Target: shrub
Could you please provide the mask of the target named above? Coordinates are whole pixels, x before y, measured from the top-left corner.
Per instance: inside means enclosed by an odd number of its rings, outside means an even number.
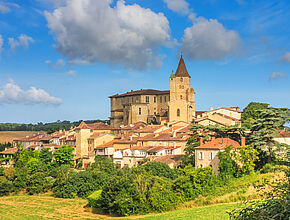
[[[70,173],[68,178],[62,182],[58,182],[58,185],[54,184],[54,192],[57,197],[66,198],[73,198],[76,196],[83,198],[86,198],[92,193],[96,190],[100,189],[100,187],[97,183],[93,177],[91,172],[87,171],[83,171],[83,172],[76,173],[74,172]]]
[[[267,164],[259,171],[262,173],[277,172],[287,172],[288,169],[289,171],[289,167],[285,165],[277,165]]]
[[[19,191],[26,188],[28,179],[28,172],[27,168],[23,167],[25,168],[16,168],[14,176],[13,184],[14,188],[15,191]]]
[[[42,172],[37,172],[29,176],[27,183],[27,191],[29,195],[38,194],[43,192],[47,192],[50,188],[51,189],[53,183],[52,182],[51,177],[46,177],[46,174]]]
[[[4,167],[0,167],[0,176],[4,176],[4,169],[5,171]]]
[[[94,192],[90,195],[89,195],[87,199],[90,206],[96,208],[100,207],[99,206],[100,201],[99,201],[101,197],[102,190],[98,190]]]
[[[151,187],[148,191],[148,201],[152,210],[153,211],[160,212],[167,211],[171,209],[176,207],[179,202],[181,201],[180,197],[176,194],[174,192],[172,189],[172,181],[162,178],[158,177],[154,177],[153,179],[153,183]]]
[[[151,162],[147,163],[143,166],[147,172],[151,172],[153,176],[165,177],[173,179],[177,177],[176,176],[175,170],[171,169],[167,164],[160,162]]]
[[[7,179],[6,177],[2,176],[0,176],[0,196],[4,196],[9,194],[9,193],[13,192],[13,186],[12,182]]]

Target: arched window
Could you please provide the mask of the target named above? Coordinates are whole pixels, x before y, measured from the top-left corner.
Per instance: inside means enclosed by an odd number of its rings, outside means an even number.
[[[177,117],[181,116],[180,115],[180,109],[178,107],[177,112]]]
[[[180,82],[183,82],[183,78],[180,78]]]

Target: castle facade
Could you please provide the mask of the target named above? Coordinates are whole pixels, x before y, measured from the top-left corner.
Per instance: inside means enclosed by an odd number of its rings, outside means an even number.
[[[132,91],[122,94],[117,94],[109,97],[111,100],[111,115],[110,119],[111,125],[116,128],[140,122],[159,124],[166,122],[178,121],[191,122],[195,116],[195,112],[194,89],[190,87],[191,78],[186,68],[183,58],[181,57],[176,72],[171,74],[170,79],[170,90],[163,91],[151,89],[143,89],[135,91],[131,90]]]

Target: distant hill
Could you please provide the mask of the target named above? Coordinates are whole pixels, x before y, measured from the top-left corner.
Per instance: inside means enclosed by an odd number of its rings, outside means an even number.
[[[47,123],[42,123],[42,122],[35,124],[31,124],[11,123],[0,123],[0,131],[45,131],[48,133],[52,133],[61,129],[65,129],[67,130],[71,128],[79,125],[83,120],[81,120],[73,122],[68,121],[64,120],[66,121],[59,121]],[[87,121],[83,121],[88,124],[91,123],[102,122],[108,124],[111,122],[108,120],[85,120]]]

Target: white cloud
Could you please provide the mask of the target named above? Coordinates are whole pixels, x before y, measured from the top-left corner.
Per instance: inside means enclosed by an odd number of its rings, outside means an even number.
[[[0,0],[0,13],[5,14],[10,12],[11,11],[11,7],[14,7],[19,8],[20,6],[18,4],[9,2],[2,0]]]
[[[181,51],[187,58],[195,60],[217,60],[226,57],[236,51],[239,47],[241,43],[241,39],[236,31],[230,30],[225,29],[224,26],[215,19],[210,19],[208,20],[202,17],[193,20],[193,26],[186,28],[181,43]]]
[[[165,45],[170,39],[170,29],[168,19],[161,13],[156,13],[148,9],[143,8],[136,4],[130,5],[125,5],[124,1],[118,1],[113,9],[111,6],[112,0],[104,0],[100,1],[90,0],[71,0],[66,2],[65,6],[59,7],[52,12],[45,12],[48,26],[55,37],[57,43],[56,50],[64,55],[70,60],[85,60],[90,63],[97,62],[124,66],[128,68],[133,68],[142,69],[154,66],[160,63],[158,56],[156,52],[160,45]]]
[[[278,60],[282,61],[286,63],[290,63],[290,52],[286,52],[283,56],[278,58]]]
[[[280,79],[278,78],[282,79],[285,79],[289,77],[283,72],[272,72],[272,73],[269,77],[270,82],[271,80]]]
[[[10,80],[8,83],[0,88],[0,103],[7,104],[11,104],[15,103],[20,104],[37,104],[54,105],[58,105],[62,103],[62,99],[60,98],[54,97],[50,95],[45,91],[41,89],[38,89],[34,87],[30,87],[30,89],[26,91],[22,90],[19,86],[15,84],[13,80]]]
[[[18,40],[14,38],[10,38],[8,39],[9,43],[11,49],[14,49],[18,47],[23,47],[27,49],[29,46],[29,44],[34,42],[33,38],[24,34],[21,34],[18,38]]]
[[[62,59],[58,59],[54,65],[51,60],[46,60],[45,63],[47,66],[55,68],[61,68],[65,66],[65,61]]]
[[[72,76],[76,76],[76,74],[77,72],[73,70],[69,70],[69,71],[65,73]]]
[[[167,5],[167,7],[171,10],[184,15],[188,14],[190,11],[189,7],[189,3],[184,0],[163,0]]]

